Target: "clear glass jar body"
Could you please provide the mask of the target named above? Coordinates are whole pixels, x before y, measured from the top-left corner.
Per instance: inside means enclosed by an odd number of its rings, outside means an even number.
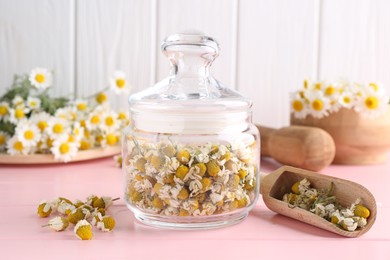
[[[236,223],[244,219],[257,201],[259,192],[260,143],[259,132],[251,122],[251,102],[232,90],[225,88],[208,74],[208,67],[217,54],[218,46],[211,38],[198,35],[181,35],[166,39],[163,45],[163,50],[173,65],[172,75],[153,87],[131,96],[129,100],[131,123],[124,133],[123,140],[123,153],[124,195],[126,204],[138,220],[149,225],[170,228],[198,229],[224,226]]]

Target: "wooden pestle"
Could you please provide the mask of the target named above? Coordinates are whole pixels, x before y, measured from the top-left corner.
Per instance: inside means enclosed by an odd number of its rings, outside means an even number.
[[[261,156],[269,156],[283,164],[301,168],[314,171],[318,171],[326,167],[332,163],[335,155],[335,144],[331,136],[325,131],[319,128],[302,126],[290,126],[277,129],[256,125],[260,132],[261,140]]]

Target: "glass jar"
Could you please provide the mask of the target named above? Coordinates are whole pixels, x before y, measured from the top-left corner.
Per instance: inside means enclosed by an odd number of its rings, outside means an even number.
[[[136,218],[147,225],[170,228],[198,229],[224,226],[236,223],[244,219],[257,201],[259,192],[260,141],[258,129],[251,122],[252,102],[235,91],[225,87],[210,75],[209,68],[219,53],[218,43],[212,38],[199,33],[182,33],[169,36],[162,43],[162,51],[168,58],[172,67],[170,76],[152,87],[130,96],[129,101],[131,122],[123,137],[123,165],[125,201],[129,209],[134,213]]]

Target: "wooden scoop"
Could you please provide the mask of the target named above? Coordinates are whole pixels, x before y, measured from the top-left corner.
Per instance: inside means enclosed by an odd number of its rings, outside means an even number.
[[[282,164],[289,165],[309,170],[318,171],[326,167],[332,163],[335,155],[335,144],[331,136],[325,131],[319,128],[302,126],[291,126],[282,128],[278,130],[257,125],[261,138],[261,156],[269,156]]]
[[[260,192],[267,207],[273,211],[309,224],[346,237],[357,237],[365,233],[371,228],[375,221],[377,212],[376,202],[371,192],[361,185],[354,182],[309,171],[289,166],[283,166],[275,171],[266,175],[262,174],[260,182]],[[309,211],[297,207],[293,208],[282,200],[284,194],[291,192],[291,187],[295,182],[300,181],[305,178],[308,179],[313,187],[317,189],[328,189],[333,181],[334,189],[333,193],[341,205],[348,207],[355,202],[357,198],[361,198],[361,204],[370,209],[370,215],[367,220],[367,225],[354,231],[347,231],[342,229],[321,217]]]

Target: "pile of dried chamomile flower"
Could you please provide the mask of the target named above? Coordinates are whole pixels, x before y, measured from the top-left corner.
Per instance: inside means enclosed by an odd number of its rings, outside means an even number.
[[[104,232],[111,232],[115,227],[116,223],[114,218],[106,214],[108,208],[114,203],[112,202],[120,198],[111,199],[113,198],[106,196],[99,197],[95,195],[89,195],[85,202],[78,200],[74,202],[62,197],[59,197],[52,202],[42,201],[37,208],[37,213],[40,217],[45,218],[50,216],[55,213],[58,213],[57,216],[49,220],[47,224],[42,227],[48,227],[56,231],[63,231],[67,229],[70,223],[74,225],[74,233],[76,237],[82,240],[90,240],[93,236],[92,226],[94,226],[98,229]]]
[[[334,195],[332,195],[334,189],[334,185],[332,182],[329,190],[323,191],[311,187],[310,183],[306,178],[293,184],[291,188],[292,193],[285,193],[282,200],[286,202],[292,207],[298,207],[309,211],[331,222],[341,228],[348,231],[353,231],[359,228],[363,228],[367,223],[367,219],[370,215],[370,210],[363,205],[360,204],[360,198],[348,208],[341,206]]]

